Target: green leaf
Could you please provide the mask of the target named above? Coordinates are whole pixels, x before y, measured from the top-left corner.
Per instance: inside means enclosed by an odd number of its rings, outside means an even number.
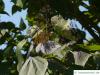
[[[18,70],[19,71],[22,66],[22,65],[24,61],[23,57],[21,53],[21,50],[27,41],[28,40],[23,39],[25,40],[23,40],[17,44],[16,51],[16,55],[18,59],[17,71]]]
[[[45,75],[45,74],[48,64],[47,60],[38,56],[36,57],[29,57],[24,64],[19,73],[19,75]]]
[[[2,29],[1,32],[2,35],[4,36],[6,33],[7,32],[9,31],[6,29]]]
[[[7,33],[5,33],[4,37],[1,33],[0,41],[0,45],[6,43],[4,42],[10,38],[12,37]]]
[[[11,2],[16,3],[17,0],[11,0]]]
[[[87,46],[88,49],[92,51],[93,50],[100,50],[100,45],[98,45],[94,44],[94,45]]]
[[[19,10],[19,8],[22,9],[20,8],[26,9],[27,7],[28,1],[26,0],[11,0],[15,5],[13,6],[16,6]]]
[[[21,11],[21,8],[15,5],[13,5],[12,8],[12,14],[16,13],[17,11]]]
[[[20,26],[21,31],[22,30],[26,29],[26,25],[21,17]]]
[[[0,0],[0,11],[1,13],[4,9],[4,4],[2,0]]]
[[[100,48],[100,45],[96,44],[92,45],[86,45],[86,46],[82,44],[79,44],[75,47],[79,47],[85,49],[89,51],[97,51],[98,50],[99,52]]]
[[[85,66],[86,63],[91,55],[92,54],[85,53],[87,52],[77,51],[73,51],[72,54],[73,52],[75,63],[76,65]]]
[[[11,22],[1,22],[0,25],[0,29],[6,29],[10,30],[15,28],[15,25]]]
[[[96,51],[93,55],[94,62],[100,66],[100,52],[98,51]]]
[[[22,8],[23,8],[23,4],[22,0],[17,0],[16,5]]]
[[[13,45],[9,44],[11,45],[8,45],[4,50],[4,54],[3,52],[4,58],[10,58],[13,53]]]
[[[19,41],[24,39],[25,37],[25,35],[18,35],[16,36]]]
[[[0,75],[9,75],[10,74],[10,70],[9,67],[10,69],[10,64],[6,62],[2,63],[0,63]]]

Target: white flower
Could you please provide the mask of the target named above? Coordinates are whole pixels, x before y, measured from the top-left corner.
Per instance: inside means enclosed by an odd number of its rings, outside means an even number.
[[[62,46],[58,44],[57,44],[53,41],[49,41],[46,43],[39,43],[36,48],[36,52],[42,52],[44,54],[48,54],[52,53],[57,50]]]
[[[51,22],[52,24],[61,28],[64,30],[67,29],[68,31],[71,27],[71,24],[70,26],[71,22],[70,19],[66,20],[60,15],[55,15],[57,16],[54,16],[51,18]]]

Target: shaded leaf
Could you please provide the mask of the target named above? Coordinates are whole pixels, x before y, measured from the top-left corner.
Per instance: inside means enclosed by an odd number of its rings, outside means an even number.
[[[25,35],[18,35],[16,36],[19,41],[24,39],[25,37]]]
[[[13,45],[8,45],[4,50],[4,54],[3,52],[4,58],[5,58],[9,59],[13,53]]]
[[[94,62],[100,66],[100,52],[98,51],[96,51],[93,55]]]
[[[5,41],[9,39],[7,38],[11,38],[9,34],[7,33],[5,33],[4,37],[2,34],[0,40],[0,46],[2,43],[3,45]]]
[[[26,25],[21,17],[20,26],[21,31],[22,30],[26,29]]]
[[[1,11],[0,13],[3,14],[5,14],[9,16],[9,15],[10,14],[5,11]]]
[[[4,4],[2,0],[0,0],[0,14],[4,9]]]
[[[43,58],[39,57],[29,57],[24,64],[21,69],[19,73],[19,75],[44,75],[46,71],[48,64],[47,60]]]
[[[15,28],[15,25],[11,22],[1,22],[0,25],[0,29],[9,29],[10,30]]]
[[[14,3],[16,3],[17,0],[10,0]]]
[[[6,62],[2,63],[0,63],[0,75],[10,75],[10,69],[9,71],[10,64]]]
[[[21,11],[21,8],[15,5],[13,5],[12,8],[12,14],[16,13],[17,11]]]

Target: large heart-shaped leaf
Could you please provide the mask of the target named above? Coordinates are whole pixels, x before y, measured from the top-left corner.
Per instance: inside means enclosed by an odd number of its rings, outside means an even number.
[[[85,53],[87,52],[77,51],[73,51],[72,54],[73,52],[75,63],[76,65],[85,66],[86,63],[91,55],[92,54]]]
[[[45,75],[45,74],[48,64],[47,60],[43,58],[36,56],[38,57],[29,57],[24,64],[21,69],[19,73],[19,75]]]

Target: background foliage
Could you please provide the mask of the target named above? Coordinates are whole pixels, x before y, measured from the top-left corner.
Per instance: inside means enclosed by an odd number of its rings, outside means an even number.
[[[12,14],[13,14],[18,11],[22,11],[20,10],[28,8],[27,14],[28,12],[27,19],[29,24],[29,28],[28,29],[22,19],[19,27],[17,27],[11,22],[1,22],[0,25],[0,45],[7,44],[7,46],[4,50],[0,50],[0,75],[51,75],[64,75],[68,74],[69,75],[73,75],[73,70],[78,69],[100,69],[100,27],[98,26],[100,19],[100,1],[98,0],[10,0],[15,3],[14,4],[12,10]],[[68,26],[63,26],[67,24],[65,23],[71,24],[66,21],[68,21],[68,19],[76,19],[82,26],[84,28],[92,35],[93,39],[90,40],[85,43],[83,42],[84,38],[86,41],[86,36],[85,38],[86,33],[84,31],[80,30],[77,28],[71,28],[67,30],[66,27]],[[4,11],[4,4],[2,0],[0,0],[0,13],[3,14],[7,14],[9,17],[8,13]],[[89,10],[81,12],[79,9],[80,4],[81,5]],[[26,28],[27,30],[27,34],[22,34],[22,33]],[[56,20],[54,17],[53,21],[51,20],[55,15],[59,15],[60,16],[56,16]],[[89,5],[83,2],[85,1],[89,1]],[[27,52],[24,54],[21,52],[23,51]],[[56,26],[55,22],[57,22]],[[62,22],[62,23],[59,22],[63,21]]]

